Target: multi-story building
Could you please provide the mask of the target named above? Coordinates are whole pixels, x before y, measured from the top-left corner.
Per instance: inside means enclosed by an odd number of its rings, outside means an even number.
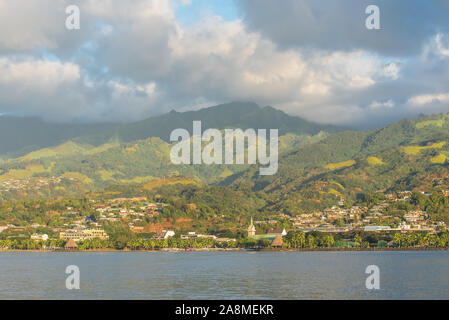
[[[34,234],[29,237],[33,240],[38,241],[44,241],[48,240],[49,236],[46,234]]]
[[[181,239],[193,239],[198,238],[213,239],[217,239],[217,237],[213,235],[208,235],[198,234],[195,232],[188,232],[188,234],[186,235],[181,235]]]
[[[69,230],[60,233],[60,239],[62,239],[67,240],[72,239],[75,241],[82,241],[84,240],[97,238],[105,240],[109,239],[109,237],[105,232],[103,229],[90,229],[86,230]]]
[[[158,240],[165,240],[171,237],[175,236],[175,232],[173,231],[162,230],[161,232],[157,232],[153,237],[153,239]]]

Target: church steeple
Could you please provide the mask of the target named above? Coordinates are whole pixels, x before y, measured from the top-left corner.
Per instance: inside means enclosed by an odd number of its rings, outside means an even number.
[[[249,226],[248,229],[248,237],[256,236],[255,235],[256,233],[256,229],[253,223],[253,217],[251,217],[251,221]]]

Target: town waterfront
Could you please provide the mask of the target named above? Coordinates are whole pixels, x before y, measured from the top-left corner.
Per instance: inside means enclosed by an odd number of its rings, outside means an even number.
[[[445,299],[449,298],[449,252],[445,251],[305,252],[276,252],[73,252],[69,253],[59,252],[0,252],[0,299]],[[68,265],[76,265],[80,268],[81,290],[67,290],[65,286],[66,277],[65,270]],[[365,270],[368,265],[377,265],[380,270],[380,290],[368,290],[365,285],[366,277]]]

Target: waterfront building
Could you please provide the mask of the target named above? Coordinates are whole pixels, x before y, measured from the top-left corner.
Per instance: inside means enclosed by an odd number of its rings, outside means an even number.
[[[364,231],[369,232],[387,231],[391,231],[391,227],[389,226],[378,226],[372,225],[374,226],[366,226],[364,229]]]
[[[67,250],[77,250],[78,248],[77,244],[76,243],[73,239],[69,239],[67,243],[65,244],[64,249]]]
[[[158,240],[165,240],[171,237],[175,236],[175,232],[173,231],[162,230],[162,232],[157,232],[153,237],[153,239]]]
[[[213,239],[217,239],[217,237],[213,235],[208,235],[198,234],[195,232],[188,232],[188,234],[186,235],[181,235],[181,239],[191,239],[198,238]]]
[[[71,239],[75,241],[75,242],[90,239],[98,238],[104,240],[110,239],[109,238],[109,237],[105,232],[103,229],[89,229],[85,230],[69,230],[60,233],[60,239],[67,240]]]
[[[277,229],[271,229],[266,233],[269,235],[276,236],[278,235],[282,237],[287,235],[287,232],[285,228],[281,228]]]
[[[283,240],[281,235],[277,235],[271,244],[272,247],[282,247],[283,245]]]
[[[44,241],[48,240],[49,236],[46,234],[32,234],[30,238],[35,241]]]

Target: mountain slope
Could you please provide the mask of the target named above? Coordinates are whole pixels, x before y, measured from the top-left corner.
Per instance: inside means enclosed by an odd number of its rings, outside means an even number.
[[[32,117],[24,117],[0,116],[0,155],[18,156],[41,148],[58,145],[66,141],[82,135],[97,133],[102,131],[110,126],[107,124],[85,124],[53,123],[48,122]]]
[[[314,135],[322,131],[332,133],[341,130],[335,126],[314,124],[301,118],[287,115],[283,112],[270,107],[261,108],[253,103],[236,102],[208,108],[181,113],[176,111],[137,122],[120,124],[109,123],[75,124],[45,122],[37,118],[0,116],[0,158],[11,158],[18,157],[43,148],[53,147],[70,140],[83,144],[98,146],[109,143],[126,142],[146,139],[150,137],[158,137],[169,143],[170,134],[174,129],[183,128],[192,131],[192,121],[197,120],[202,121],[203,130],[210,128],[222,129],[227,128],[239,128],[243,129],[252,128],[278,128],[281,134],[292,133],[299,135]]]
[[[339,198],[354,199],[361,193],[388,192],[408,190],[429,191],[449,189],[449,115],[434,115],[411,120],[406,119],[383,128],[365,132],[346,131],[332,135],[316,143],[305,145],[280,157],[278,174],[273,176],[257,176],[256,172],[257,168],[251,168],[245,172],[227,179],[226,184],[232,187],[249,187],[256,191],[263,191],[277,196],[276,209],[288,212],[294,212],[321,209],[336,203]]]
[[[239,102],[232,103],[206,108],[196,111],[180,112],[172,111],[169,113],[134,123],[112,126],[108,129],[100,133],[81,137],[76,141],[97,145],[105,143],[113,139],[123,142],[127,142],[145,139],[149,137],[158,137],[165,141],[169,142],[170,133],[175,129],[182,128],[192,132],[192,121],[201,121],[203,130],[211,128],[221,129],[228,128],[240,128],[244,130],[250,128],[279,129],[279,135],[283,135],[287,133],[293,133],[299,135],[314,135],[322,131],[332,133],[342,130],[337,127],[330,125],[321,125],[310,122],[298,117],[291,116],[279,110],[269,107],[260,108],[257,104],[253,103]]]
[[[75,183],[76,189],[82,190],[86,188],[90,190],[98,190],[113,184],[137,184],[164,178],[189,177],[208,184],[216,184],[230,176],[247,169],[249,165],[173,165],[170,160],[170,153],[171,145],[157,137],[123,143],[107,143],[96,147],[91,145],[69,141],[59,146],[37,150],[18,158],[4,161],[0,166],[0,191],[11,191],[9,187],[12,183],[20,186],[20,181],[26,181],[27,184],[36,185],[38,181],[46,183],[55,177],[65,179]],[[280,137],[280,152],[287,152],[302,145],[312,143],[325,138],[328,134],[321,132],[315,136],[288,134]],[[79,182],[84,188],[80,189]]]

